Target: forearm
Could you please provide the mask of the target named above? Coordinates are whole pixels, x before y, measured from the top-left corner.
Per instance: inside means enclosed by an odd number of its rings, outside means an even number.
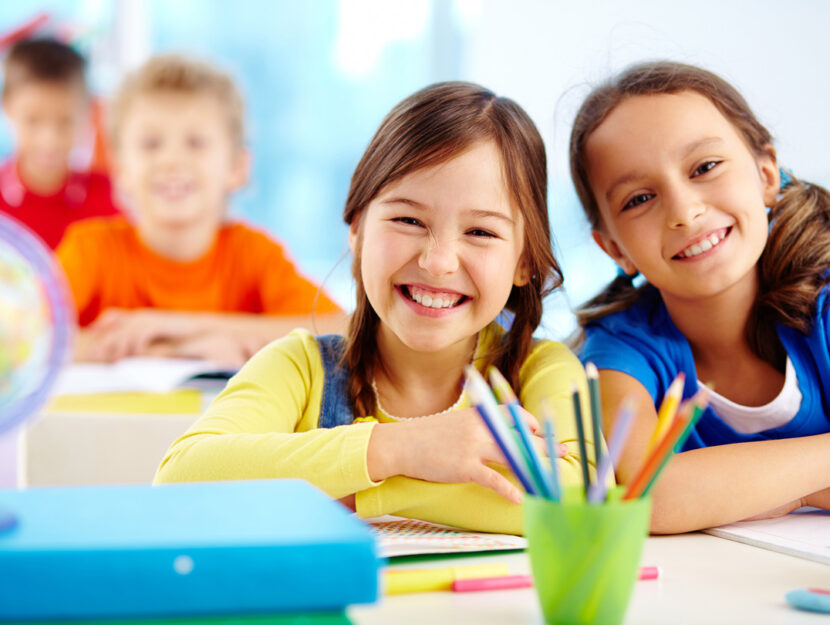
[[[652,533],[664,534],[692,531],[746,519],[783,506],[782,512],[800,505],[801,499],[830,486],[830,433],[816,436],[715,446],[682,453],[672,458],[653,489]]]
[[[196,321],[202,332],[217,331],[243,339],[252,340],[264,345],[284,335],[297,328],[305,328],[315,334],[344,333],[347,328],[347,314],[340,312],[310,315],[278,315],[239,313],[194,313]]]
[[[172,445],[162,462],[155,477],[155,483],[198,481],[289,478],[306,479],[335,499],[377,485],[369,477],[366,468],[366,451],[373,424],[367,423],[297,433],[224,433],[203,429],[185,434]]]
[[[358,492],[355,499],[357,513],[364,519],[389,514],[424,520],[477,531],[517,534],[522,534],[522,514],[520,505],[513,504],[491,490],[474,483],[433,483],[398,475],[387,480],[381,485]],[[501,473],[509,478],[507,469],[497,468]]]

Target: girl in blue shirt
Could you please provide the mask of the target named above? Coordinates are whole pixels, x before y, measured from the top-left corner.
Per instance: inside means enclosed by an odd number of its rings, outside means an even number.
[[[759,123],[739,93],[721,78],[699,68],[668,61],[634,66],[590,94],[576,116],[570,143],[571,174],[597,243],[620,266],[620,276],[579,311],[585,341],[581,357],[598,365],[608,428],[622,399],[631,396],[638,403],[636,421],[616,475],[623,484],[631,479],[641,463],[656,420],[656,409],[677,373],[685,372],[684,399],[693,395],[702,381],[714,383],[714,398],[681,453],[668,466],[653,491],[653,533],[684,532],[746,519],[776,516],[808,504],[830,509],[830,362],[828,278],[830,263],[830,196],[824,189],[780,173],[770,133]],[[639,273],[646,279],[642,286],[632,283]]]

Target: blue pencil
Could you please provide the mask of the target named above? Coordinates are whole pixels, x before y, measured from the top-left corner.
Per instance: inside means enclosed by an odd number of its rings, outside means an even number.
[[[558,473],[558,455],[556,448],[555,437],[552,420],[545,418],[544,423],[544,429],[550,462],[551,468],[550,473],[551,489],[552,493],[551,498],[555,501],[561,500],[561,490]]]
[[[469,364],[465,369],[467,382],[467,389],[475,406],[505,457],[510,468],[526,491],[534,496],[539,494],[533,485],[520,451],[501,414],[497,403],[481,374]]]
[[[526,452],[525,457],[529,466],[531,476],[537,489],[546,498],[550,499],[552,495],[544,475],[545,473],[535,445],[532,440],[532,435],[524,419],[519,412],[520,403],[508,382],[500,372],[494,367],[490,367],[488,371],[492,388],[498,400],[507,406],[519,435],[521,443]]]

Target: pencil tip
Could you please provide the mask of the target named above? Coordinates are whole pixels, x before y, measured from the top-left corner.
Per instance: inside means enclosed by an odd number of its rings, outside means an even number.
[[[587,362],[585,365],[586,374],[589,379],[598,379],[598,370],[595,364],[591,362]]]

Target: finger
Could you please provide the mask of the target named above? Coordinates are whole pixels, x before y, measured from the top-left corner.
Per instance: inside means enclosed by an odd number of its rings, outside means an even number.
[[[515,485],[495,470],[482,464],[474,473],[472,476],[473,481],[484,487],[489,489],[513,503],[517,504],[521,504],[522,500],[522,493]]]
[[[532,433],[541,432],[541,427],[539,422],[537,418],[531,413],[524,408],[520,408],[520,412]]]

